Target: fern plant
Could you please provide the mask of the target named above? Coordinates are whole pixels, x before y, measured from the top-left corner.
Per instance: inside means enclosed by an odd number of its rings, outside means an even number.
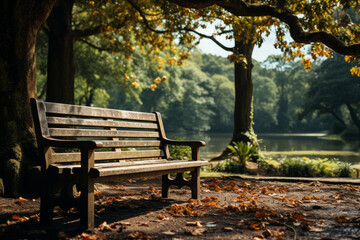
[[[229,145],[227,148],[231,150],[234,155],[237,155],[238,159],[240,165],[245,166],[248,160],[253,156],[257,155],[259,151],[259,149],[258,145],[248,142],[232,142],[233,145]]]

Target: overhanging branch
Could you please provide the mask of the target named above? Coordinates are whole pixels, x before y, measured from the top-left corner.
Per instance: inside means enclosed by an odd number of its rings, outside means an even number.
[[[221,43],[213,36],[209,36],[205,34],[203,34],[195,30],[191,29],[184,28],[186,29],[183,29],[189,32],[192,32],[198,35],[203,38],[206,38],[211,40],[220,47],[226,51],[230,51],[232,52],[234,48],[232,47],[227,47]]]
[[[347,44],[334,35],[324,31],[310,32],[305,31],[298,17],[290,10],[285,10],[280,12],[275,7],[268,5],[248,4],[240,0],[229,0],[225,1],[221,0],[202,0],[198,1],[194,0],[168,0],[183,7],[201,9],[215,4],[237,16],[246,16],[250,17],[259,16],[269,16],[274,17],[285,23],[289,26],[291,36],[295,42],[307,44],[313,42],[320,42],[336,52],[345,55],[360,55],[360,44]]]

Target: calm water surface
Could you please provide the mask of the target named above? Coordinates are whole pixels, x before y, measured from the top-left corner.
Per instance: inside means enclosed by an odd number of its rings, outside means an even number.
[[[259,134],[257,138],[261,140],[261,149],[264,151],[351,151],[360,153],[360,141],[353,141],[347,142],[340,140],[334,140],[326,139],[324,134],[314,133],[316,134]],[[201,132],[171,132],[166,134],[169,138],[178,137],[184,137],[188,140],[201,140],[205,141],[207,145],[201,149],[201,158],[210,158],[215,156],[225,149],[231,139],[232,133],[223,133]],[[359,157],[343,157],[339,156],[343,160],[351,162],[360,162]]]

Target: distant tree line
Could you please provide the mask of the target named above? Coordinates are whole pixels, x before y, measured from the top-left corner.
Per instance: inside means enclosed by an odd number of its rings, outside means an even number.
[[[234,89],[234,65],[225,58],[209,54],[203,54],[198,51],[194,51],[189,59],[185,61],[183,66],[171,65],[166,65],[161,69],[145,54],[135,52],[128,67],[133,72],[133,76],[126,76],[125,69],[119,58],[107,53],[96,50],[80,43],[76,48],[75,61],[77,68],[75,76],[75,100],[77,104],[143,111],[158,111],[162,113],[167,129],[174,131],[182,130],[197,131],[212,131],[231,132],[233,127]],[[347,130],[349,132],[359,132],[360,86],[360,81],[358,77],[352,76],[349,70],[354,64],[345,62],[343,56],[336,56],[313,65],[312,70],[305,70],[301,62],[284,62],[280,56],[272,56],[262,63],[254,61],[253,75],[254,87],[253,115],[254,127],[257,133],[266,132],[306,132],[331,130],[337,133]],[[46,48],[38,46],[38,91],[40,98],[45,81]],[[165,76],[167,81],[157,84],[157,89],[152,89],[151,85],[158,80],[159,76]],[[139,84],[134,88],[133,82]]]

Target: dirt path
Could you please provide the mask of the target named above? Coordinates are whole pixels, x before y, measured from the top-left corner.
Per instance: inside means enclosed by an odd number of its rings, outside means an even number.
[[[0,198],[0,239],[171,239],[175,240],[184,239],[360,239],[360,194],[358,186],[346,184],[325,184],[318,182],[303,183],[299,182],[294,183],[274,181],[253,181],[229,178],[204,178],[202,182],[201,201],[189,200],[190,190],[171,190],[169,195],[170,199],[160,199],[160,179],[144,179],[118,184],[97,185],[96,218],[96,230],[92,233],[83,233],[75,231],[79,223],[76,210],[72,210],[65,214],[59,208],[56,212],[56,219],[52,227],[43,228],[38,224],[39,199],[18,199]]]

